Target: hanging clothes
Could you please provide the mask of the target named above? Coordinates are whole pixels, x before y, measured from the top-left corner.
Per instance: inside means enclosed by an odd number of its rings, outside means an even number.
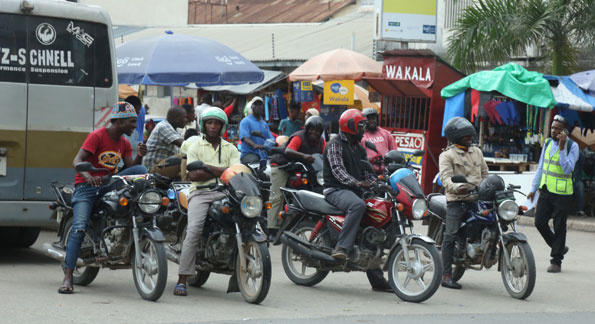
[[[490,100],[483,105],[484,109],[487,114],[489,119],[492,124],[496,124],[501,125],[503,124],[500,116],[498,112],[497,112],[495,108],[499,103],[498,101],[494,100]]]
[[[277,89],[274,95],[277,99],[277,106],[279,114],[279,119],[282,120],[288,117],[288,112],[286,102],[282,92],[281,89]]]

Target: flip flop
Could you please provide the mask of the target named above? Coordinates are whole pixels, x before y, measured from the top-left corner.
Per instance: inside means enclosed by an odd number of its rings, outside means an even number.
[[[58,289],[58,293],[61,294],[73,294],[73,287],[63,286],[62,286]]]
[[[186,284],[179,283],[181,284],[176,284],[174,291],[174,295],[177,296],[187,296],[187,293]]]

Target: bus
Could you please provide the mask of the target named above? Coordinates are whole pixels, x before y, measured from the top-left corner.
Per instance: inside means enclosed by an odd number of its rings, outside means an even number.
[[[111,23],[108,13],[99,7],[58,0],[1,0],[0,8],[0,247],[27,247],[33,244],[39,235],[40,228],[55,226],[55,221],[50,221],[49,203],[55,199],[50,184],[54,181],[69,183],[74,180],[73,159],[89,132],[105,123],[110,108],[117,101],[117,77],[114,46]]]

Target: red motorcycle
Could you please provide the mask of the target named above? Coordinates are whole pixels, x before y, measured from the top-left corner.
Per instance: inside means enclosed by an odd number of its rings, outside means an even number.
[[[366,214],[362,219],[354,246],[346,260],[337,260],[331,257],[331,252],[337,241],[345,219],[344,212],[326,201],[324,196],[310,191],[281,188],[287,204],[282,215],[283,219],[276,243],[280,240],[283,244],[282,253],[282,262],[285,273],[297,285],[312,286],[322,281],[330,271],[364,271],[382,266],[384,271],[388,271],[388,280],[393,290],[401,300],[412,302],[421,302],[431,297],[439,287],[442,274],[442,264],[440,255],[431,238],[413,233],[413,220],[419,220],[427,214],[425,196],[413,172],[406,168],[402,168],[391,174],[388,182],[378,181],[363,195],[367,208]],[[361,162],[371,168],[368,161]]]

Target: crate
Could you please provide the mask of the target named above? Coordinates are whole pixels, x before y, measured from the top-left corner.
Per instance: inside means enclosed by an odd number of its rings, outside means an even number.
[[[527,154],[509,154],[509,156],[510,160],[515,161],[523,162],[527,162],[528,156]]]

